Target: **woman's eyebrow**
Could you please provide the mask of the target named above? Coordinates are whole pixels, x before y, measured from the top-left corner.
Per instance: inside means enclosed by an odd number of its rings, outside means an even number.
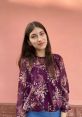
[[[31,36],[34,35],[36,35],[36,33],[32,33],[34,34],[31,34]]]
[[[32,37],[32,35],[36,35],[38,34],[35,33],[31,34]],[[43,31],[38,32],[41,33],[45,31]]]
[[[38,33],[45,32],[43,30]]]

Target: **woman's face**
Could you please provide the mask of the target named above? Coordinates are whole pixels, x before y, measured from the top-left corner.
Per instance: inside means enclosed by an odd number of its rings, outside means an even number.
[[[33,31],[30,33],[29,37],[29,41],[30,45],[31,45],[37,50],[45,50],[45,49],[47,45],[47,36],[43,29],[38,27],[35,27]]]

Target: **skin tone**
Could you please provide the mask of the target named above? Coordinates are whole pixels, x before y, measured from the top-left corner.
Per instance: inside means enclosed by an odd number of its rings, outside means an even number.
[[[61,117],[67,117],[67,113],[61,112]]]
[[[45,56],[45,49],[47,45],[47,38],[46,34],[43,29],[39,28],[40,27],[35,27],[33,31],[30,33],[29,38],[29,44],[33,46],[36,50],[36,55],[41,57]]]
[[[40,27],[35,27],[33,31],[30,33],[29,38],[29,44],[33,46],[36,50],[36,55],[40,57],[44,57],[45,55],[45,49],[47,45],[47,38],[46,34],[43,29],[39,28]],[[61,112],[61,117],[66,117],[67,113]]]

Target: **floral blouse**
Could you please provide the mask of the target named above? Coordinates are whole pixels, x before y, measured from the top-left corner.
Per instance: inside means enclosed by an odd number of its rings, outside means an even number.
[[[45,57],[36,57],[36,62],[35,60],[32,67],[29,66],[29,62],[27,58],[23,59],[22,60],[19,74],[18,89],[17,99],[16,108],[16,117],[23,117],[22,114],[24,115],[26,112],[33,111],[48,111],[50,112],[55,111],[60,109],[63,112],[68,112],[66,111],[70,110],[69,99],[69,85],[65,68],[64,64],[63,59],[59,54],[53,54],[53,58],[56,66],[55,75],[56,78],[54,80],[50,75],[46,68],[45,64]]]

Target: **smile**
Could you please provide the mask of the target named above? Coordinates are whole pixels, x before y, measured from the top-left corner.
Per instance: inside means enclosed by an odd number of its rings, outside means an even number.
[[[43,45],[45,43],[40,43],[37,45]]]

